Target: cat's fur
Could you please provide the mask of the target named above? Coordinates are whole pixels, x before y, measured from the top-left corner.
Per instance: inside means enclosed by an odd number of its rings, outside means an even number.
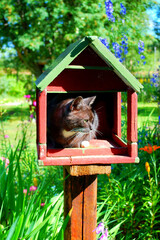
[[[92,109],[92,104],[94,103],[96,96],[93,97],[83,98],[79,96],[73,99],[68,99],[64,100],[57,104],[55,108],[53,110],[50,116],[50,121],[49,134],[53,141],[59,145],[63,147],[70,147],[74,148],[76,147],[80,147],[82,141],[86,140],[87,141],[88,141],[96,137],[96,133],[98,126],[98,118],[97,113],[93,110]]]

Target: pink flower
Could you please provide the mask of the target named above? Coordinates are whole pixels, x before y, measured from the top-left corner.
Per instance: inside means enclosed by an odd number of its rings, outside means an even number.
[[[7,135],[4,135],[4,138],[9,138],[9,135],[5,134]]]
[[[26,196],[27,193],[27,189],[23,189],[23,192]]]
[[[37,187],[33,186],[31,186],[29,190],[32,191],[36,191],[37,189]]]
[[[92,231],[96,231],[96,234],[103,233],[104,233],[104,223],[102,222],[96,227],[97,228]]]
[[[105,232],[100,238],[100,240],[107,240],[108,238],[108,230],[107,228]]]
[[[41,207],[44,207],[45,205],[45,203],[41,203]]]
[[[29,99],[31,96],[32,95],[24,95],[24,97]]]
[[[5,167],[9,167],[8,166],[10,162],[9,159],[6,159],[5,162]]]
[[[107,240],[108,238],[108,229],[105,229],[104,224],[102,221],[97,227],[95,230],[92,231],[96,231],[96,234],[98,234],[102,233],[101,238],[100,236],[99,240]]]
[[[34,118],[34,115],[32,114],[31,113],[30,118]]]
[[[10,162],[8,161],[10,160],[4,157],[1,157],[1,160],[4,161],[5,161],[5,168],[7,168]]]
[[[33,104],[32,102],[33,106],[35,106],[36,108],[37,102],[36,104],[36,100],[33,100]]]

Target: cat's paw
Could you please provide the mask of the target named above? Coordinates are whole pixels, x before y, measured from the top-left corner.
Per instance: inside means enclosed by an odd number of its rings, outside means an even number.
[[[89,141],[82,141],[81,144],[81,148],[86,148],[90,146],[90,145]]]

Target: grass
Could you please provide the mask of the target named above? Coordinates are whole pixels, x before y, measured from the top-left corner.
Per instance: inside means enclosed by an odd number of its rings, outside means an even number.
[[[13,144],[13,142],[16,146],[19,139],[21,139],[23,135],[23,131],[24,127],[27,128],[25,127],[29,128],[28,134],[27,138],[28,136],[30,140],[30,147],[35,149],[36,147],[36,125],[34,120],[30,121],[31,119],[29,118],[30,114],[29,107],[28,103],[24,102],[19,105],[15,105],[9,106],[11,105],[1,104],[0,107],[1,120],[0,118],[1,124],[1,131],[3,131],[4,135],[8,135],[9,137],[10,143]]]
[[[18,141],[21,137],[23,131],[23,127],[24,125],[28,127],[29,128],[30,138],[30,147],[36,149],[36,126],[35,121],[33,121],[29,122],[29,118],[30,114],[29,107],[28,103],[23,100],[23,103],[19,104],[18,106],[14,105],[10,106],[11,105],[1,104],[0,106],[1,118],[1,122],[3,126],[3,130],[5,135],[9,135],[11,144],[12,143]],[[152,102],[154,103],[138,103],[138,128],[140,128],[144,126],[145,125],[150,126],[155,125],[158,121],[158,107],[157,103]],[[122,111],[122,120],[124,120],[124,116]],[[18,133],[18,137],[17,135],[16,133]]]
[[[156,124],[157,124],[158,120],[158,107],[157,103],[153,102],[151,103],[138,103],[138,126],[139,128],[143,126],[144,125],[149,124],[147,125],[152,126]]]

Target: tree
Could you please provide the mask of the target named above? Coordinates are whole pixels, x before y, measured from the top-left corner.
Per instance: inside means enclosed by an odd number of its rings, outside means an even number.
[[[156,18],[154,20],[154,31],[157,39],[160,43],[160,6],[157,6],[156,14]]]
[[[44,68],[49,64],[71,43],[87,35],[95,35],[103,38],[107,37],[107,41],[111,44],[113,42],[118,41],[120,42],[123,34],[127,34],[130,44],[133,50],[136,43],[137,45],[137,39],[141,39],[145,32],[146,28],[146,15],[145,11],[150,1],[148,0],[139,1],[135,0],[123,0],[123,9],[126,8],[126,13],[122,13],[122,6],[120,0],[113,0],[114,14],[115,22],[108,18],[106,6],[104,0],[45,0],[1,0],[0,9],[0,25],[1,29],[0,34],[0,46],[7,46],[10,42],[13,45],[19,58],[26,68],[28,69],[37,77],[41,74]],[[108,2],[112,2],[109,0],[105,1]]]

